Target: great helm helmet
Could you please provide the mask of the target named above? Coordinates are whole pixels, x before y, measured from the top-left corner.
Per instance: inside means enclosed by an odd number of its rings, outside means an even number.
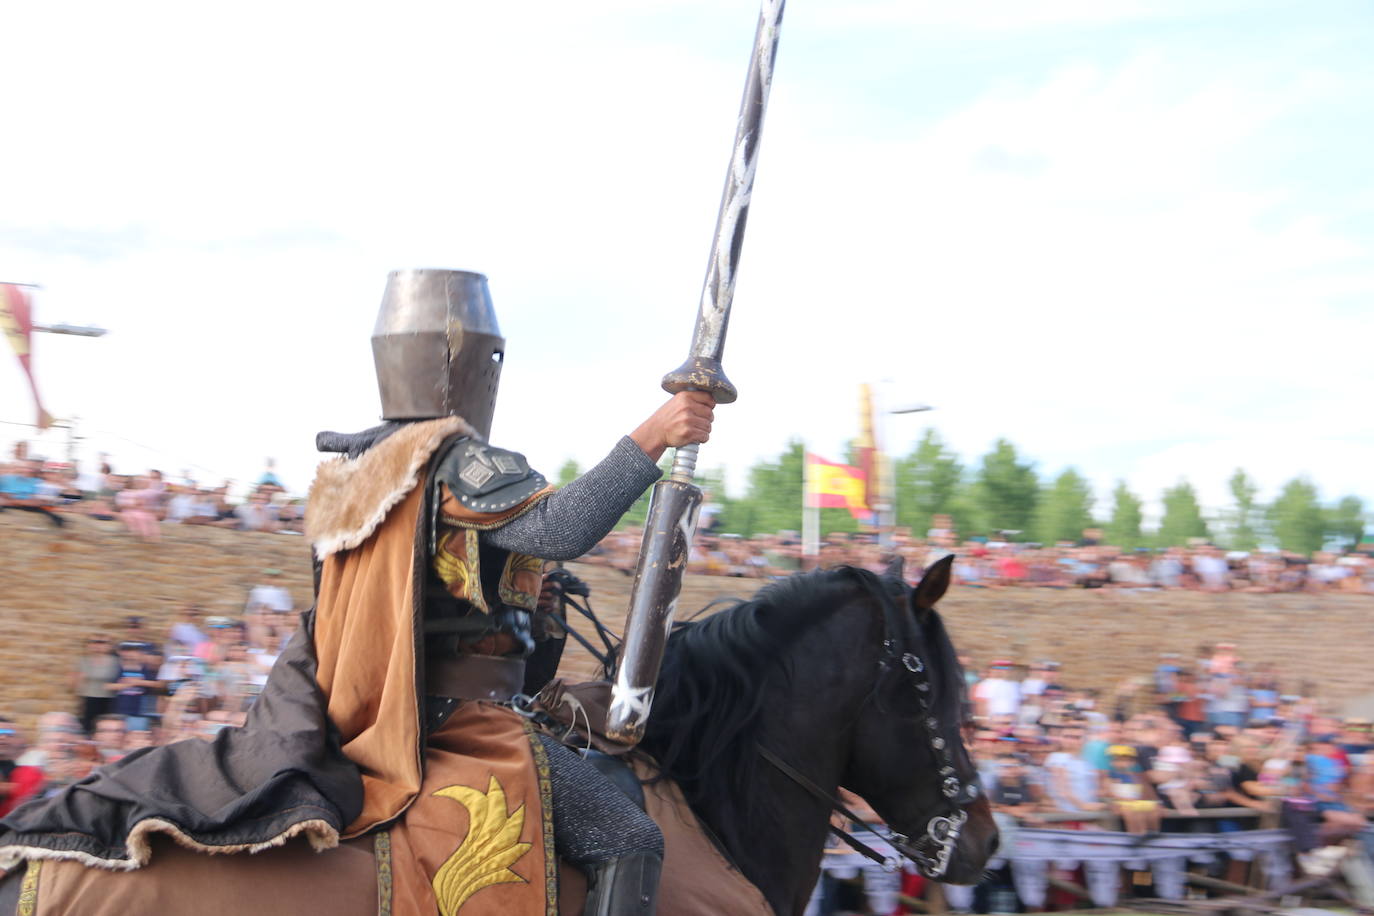
[[[506,344],[498,326],[484,274],[456,270],[417,269],[390,272],[371,342],[385,421],[433,418],[454,415],[462,417],[485,438],[489,436]]]

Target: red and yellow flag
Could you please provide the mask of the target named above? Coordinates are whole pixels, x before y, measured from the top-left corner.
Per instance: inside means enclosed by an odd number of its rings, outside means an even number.
[[[46,429],[52,424],[52,417],[43,406],[38,391],[31,364],[31,345],[33,328],[31,303],[27,294],[22,287],[12,284],[0,284],[0,325],[16,354],[28,380],[37,410],[37,425],[39,429]]]
[[[860,468],[832,463],[808,452],[805,456],[806,464],[806,482],[805,505],[810,508],[847,508],[856,519],[867,519],[872,513],[866,501],[866,476]]]

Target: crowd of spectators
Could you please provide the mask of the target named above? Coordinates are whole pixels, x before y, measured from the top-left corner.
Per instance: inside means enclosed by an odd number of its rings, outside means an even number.
[[[1164,652],[1151,678],[1129,678],[1115,685],[1085,685],[1053,660],[1022,664],[998,657],[979,665],[963,657],[973,723],[967,734],[983,787],[998,816],[1026,827],[1124,830],[1145,840],[1160,832],[1222,832],[1279,824],[1291,831],[1301,867],[1316,873],[1373,836],[1367,824],[1374,815],[1374,724],[1362,717],[1336,718],[1311,691],[1272,665],[1248,664],[1232,643],[1201,647],[1189,656]],[[185,606],[164,632],[151,633],[141,617],[126,617],[119,632],[91,634],[71,671],[72,709],[41,715],[29,746],[14,722],[0,715],[0,816],[25,799],[50,794],[137,749],[184,739],[208,740],[224,727],[241,724],[298,621],[279,570],[267,569],[249,594],[240,617],[207,616],[199,607]],[[1015,893],[1009,874],[993,872],[986,884],[1003,895]]]
[[[1306,685],[1285,683],[1283,673],[1271,666],[1247,665],[1233,643],[1199,647],[1192,658],[1164,652],[1151,679],[1129,679],[1106,690],[1074,685],[1071,674],[1049,660],[1019,666],[1008,659],[992,659],[980,668],[963,657],[973,715],[968,738],[985,792],[1003,829],[1045,827],[1061,830],[1118,830],[1137,835],[1139,843],[1161,833],[1223,833],[1259,827],[1281,827],[1289,831],[1300,871],[1325,876],[1347,855],[1374,857],[1374,726],[1369,718],[1328,715]],[[1015,883],[1006,868],[988,874],[976,897],[978,912],[987,912],[988,900],[1003,900],[996,912],[1015,912]],[[1245,885],[1248,862],[1220,860],[1212,869],[1234,885]],[[1075,870],[1050,869],[1062,886],[1084,883]],[[1072,909],[1075,897],[1062,893],[1050,895],[1050,909]],[[820,906],[820,913],[851,912],[844,907]],[[824,900],[844,898],[832,888]],[[862,892],[862,873],[854,878]]]
[[[977,726],[971,741],[992,803],[1028,825],[1080,815],[1088,822],[1104,813],[1118,816],[1129,832],[1148,834],[1163,830],[1164,818],[1197,818],[1207,808],[1245,808],[1279,814],[1281,802],[1313,814],[1311,827],[1326,837],[1359,830],[1374,811],[1374,741],[1370,719],[1327,716],[1309,694],[1282,692],[1281,673],[1269,665],[1246,666],[1232,643],[1202,648],[1192,660],[1170,653],[1162,656],[1151,684],[1129,678],[1108,692],[1070,687],[1057,664],[1042,661],[1019,680],[1009,659],[993,660],[979,676],[970,669],[970,690]]]
[[[831,533],[820,542],[816,556],[806,556],[800,536],[793,530],[745,537],[719,531],[709,504],[704,508],[688,571],[698,574],[767,579],[818,566],[852,565],[883,572],[899,556],[910,574],[947,555],[955,555],[954,582],[965,587],[1120,590],[1187,589],[1211,592],[1339,592],[1374,595],[1374,547],[1345,553],[1319,552],[1310,557],[1279,550],[1227,551],[1207,543],[1156,550],[1127,550],[1103,544],[1100,530],[1090,529],[1079,542],[1048,545],[981,538],[958,541],[947,527],[932,528],[923,539],[900,527],[884,538],[871,533]],[[268,458],[265,471],[240,500],[231,497],[231,481],[212,488],[186,476],[172,480],[156,469],[139,474],[117,474],[103,457],[96,472],[84,473],[76,463],[31,458],[23,442],[16,444],[11,461],[0,463],[0,511],[11,509],[41,514],[59,528],[67,516],[78,515],[121,526],[136,537],[156,542],[166,523],[301,535],[304,529],[305,499],[288,495]],[[582,560],[633,572],[643,529],[630,526],[612,532]]]
[[[292,534],[303,533],[304,500],[289,496],[274,472],[270,458],[265,471],[241,501],[231,498],[232,482],[226,481],[218,487],[203,485],[188,476],[170,480],[155,468],[139,474],[118,474],[104,458],[94,472],[84,472],[77,463],[30,458],[24,443],[19,443],[9,461],[0,463],[0,510],[18,510],[42,515],[60,529],[73,514],[119,526],[133,536],[151,542],[159,541],[164,523]]]
[[[1085,543],[1048,546],[991,539],[955,543],[953,538],[937,531],[922,540],[899,528],[885,545],[875,535],[832,533],[821,542],[816,556],[807,556],[795,531],[746,538],[699,530],[692,554],[690,573],[768,579],[819,566],[853,565],[880,572],[899,556],[911,576],[948,554],[955,555],[954,582],[967,588],[1100,589],[1105,595],[1117,590],[1186,589],[1209,592],[1338,592],[1374,595],[1374,558],[1364,552],[1337,553],[1319,552],[1310,557],[1283,551],[1226,551],[1209,544],[1153,550],[1121,550],[1085,537]],[[610,533],[583,561],[634,571],[643,529],[628,527]]]
[[[0,816],[27,798],[52,794],[89,774],[93,768],[141,748],[189,738],[208,740],[226,726],[242,724],[247,711],[266,682],[269,671],[299,623],[288,590],[279,584],[280,570],[268,569],[250,592],[241,617],[207,616],[198,606],[184,606],[165,633],[150,633],[141,617],[129,616],[120,633],[93,633],[86,640],[70,674],[75,703],[71,711],[52,711],[39,717],[32,746],[26,746],[15,722],[0,715]]]

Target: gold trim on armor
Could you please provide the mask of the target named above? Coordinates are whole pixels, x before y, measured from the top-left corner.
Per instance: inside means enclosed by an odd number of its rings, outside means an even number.
[[[29,860],[21,887],[21,891],[16,910],[17,916],[35,916],[37,905],[39,879],[43,860]]]
[[[374,840],[374,856],[376,871],[378,916],[392,916],[392,887],[393,881],[391,855],[391,840],[389,832],[385,830],[378,833]]]
[[[545,852],[546,916],[559,916],[558,857],[556,853],[553,820],[554,802],[551,784],[551,772],[546,750],[529,721],[521,721],[530,743],[538,781]]]
[[[477,531],[460,529],[442,533],[433,555],[433,568],[451,595],[457,598],[468,601],[474,608],[484,614],[489,614],[490,610],[480,582],[480,553]],[[461,544],[453,543],[461,537]]]
[[[498,595],[503,604],[533,612],[537,606],[539,594],[543,580],[543,560],[527,554],[510,552],[507,556],[499,582]]]
[[[531,496],[528,502],[517,510],[489,522],[476,522],[469,519],[458,518],[448,513],[440,513],[440,521],[451,526],[480,531],[494,530],[523,515],[532,509],[557,488],[550,486],[544,490]]]

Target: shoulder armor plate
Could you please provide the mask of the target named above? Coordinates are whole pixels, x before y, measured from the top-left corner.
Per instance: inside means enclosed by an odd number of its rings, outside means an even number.
[[[468,509],[485,513],[498,513],[514,507],[546,487],[547,483],[543,476],[530,468],[523,454],[495,447],[476,439],[463,438],[454,442],[436,469],[435,480],[447,485],[454,496]]]

